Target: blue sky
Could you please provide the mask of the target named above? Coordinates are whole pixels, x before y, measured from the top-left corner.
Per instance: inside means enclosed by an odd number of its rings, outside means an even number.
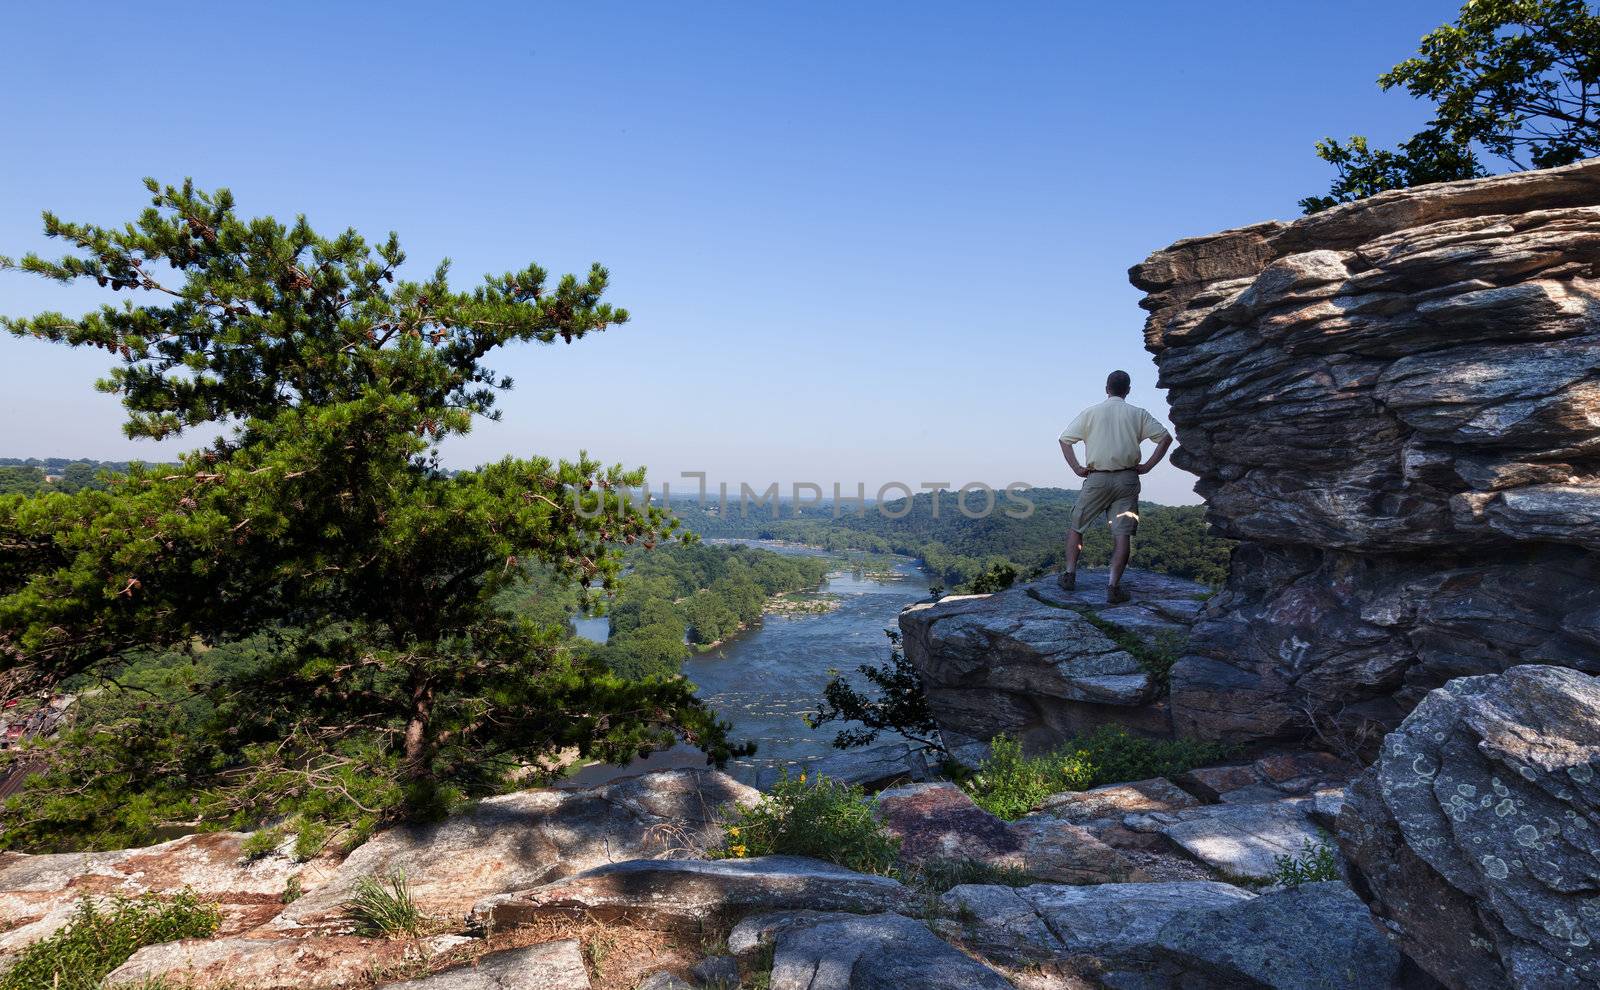
[[[49,247],[38,231],[41,208],[83,221],[122,222],[146,205],[141,176],[231,186],[246,214],[307,215],[316,226],[399,234],[419,272],[447,254],[462,281],[536,261],[559,273],[602,260],[634,322],[570,347],[520,347],[496,362],[518,385],[501,403],[505,416],[446,447],[446,462],[464,467],[508,453],[591,454],[649,467],[656,482],[690,470],[735,482],[962,482],[1068,484],[1054,436],[1118,366],[1134,375],[1133,399],[1166,418],[1126,268],[1177,238],[1297,213],[1297,198],[1326,190],[1330,172],[1311,152],[1316,138],[1360,132],[1390,144],[1424,121],[1427,108],[1373,81],[1459,6],[1448,2],[1143,3],[746,3],[260,4],[18,4],[8,9],[0,70],[0,254]],[[123,439],[116,399],[91,391],[106,355],[0,338],[1,456],[160,457],[207,437],[161,446]],[[98,294],[0,274],[0,312],[85,309]],[[1147,498],[1191,502],[1190,476],[1166,467],[1146,479]]]

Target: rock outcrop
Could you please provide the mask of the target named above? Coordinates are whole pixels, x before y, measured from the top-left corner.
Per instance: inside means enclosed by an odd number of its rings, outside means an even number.
[[[354,851],[327,882],[282,910],[270,923],[280,932],[348,930],[344,905],[360,876],[405,875],[420,910],[434,917],[460,919],[483,897],[526,888],[598,866],[619,861],[688,855],[723,840],[719,822],[732,805],[754,803],[760,793],[718,771],[672,770],[634,776],[592,790],[537,789],[486,799],[440,823],[398,827],[381,833]]]
[[[1380,760],[1356,781],[1337,823],[1354,885],[1410,957],[1452,990],[1600,986],[1600,680],[1566,668],[1523,665],[1498,676],[1462,677],[1431,693],[1383,743]]]
[[[991,595],[955,596],[905,609],[898,618],[907,658],[917,667],[936,718],[946,731],[984,741],[1001,732],[1020,738],[1029,749],[1041,749],[1102,725],[1114,724],[1159,734],[1170,731],[1158,679],[1148,663],[1111,639],[1106,630],[1111,626],[1156,652],[1180,647],[1208,592],[1204,586],[1180,578],[1130,571],[1124,581],[1136,600],[1116,608],[1105,605],[1105,573],[1084,571],[1074,592],[1062,592],[1052,576]]]
[[[1173,462],[1196,474],[1216,531],[1241,541],[1226,590],[1209,604],[1171,678],[1171,713],[1178,733],[1242,741],[1337,731],[1356,747],[1394,726],[1428,691],[1450,679],[1537,661],[1600,672],[1600,256],[1600,158],[1557,169],[1389,192],[1290,223],[1271,222],[1178,242],[1131,270],[1133,284],[1147,292],[1146,346],[1154,353],[1180,445]]]

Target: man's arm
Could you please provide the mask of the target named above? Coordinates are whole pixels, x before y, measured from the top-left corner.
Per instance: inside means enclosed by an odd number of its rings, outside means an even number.
[[[1135,469],[1142,475],[1147,473],[1160,463],[1173,442],[1171,434],[1165,434],[1157,441],[1155,449],[1147,460]]]
[[[1074,444],[1062,438],[1059,442],[1064,457],[1072,471],[1080,478],[1086,478],[1089,472],[1080,464],[1075,455]]]

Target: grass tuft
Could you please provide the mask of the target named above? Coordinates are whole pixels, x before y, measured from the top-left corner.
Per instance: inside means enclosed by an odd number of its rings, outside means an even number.
[[[1036,882],[1023,868],[1008,866],[998,866],[967,858],[933,859],[922,862],[910,882],[931,894],[941,894],[961,885],[968,884],[1001,885],[1015,887],[1026,886]]]
[[[369,937],[397,938],[419,936],[427,929],[427,920],[416,906],[403,873],[397,872],[384,878],[367,876],[359,877],[355,882],[351,897],[345,906],[347,915],[355,924],[357,934]]]
[[[1223,744],[1188,740],[1162,740],[1133,735],[1122,729],[1108,726],[1069,742],[1051,752],[1029,757],[1023,754],[1020,742],[1002,734],[991,741],[991,754],[962,785],[979,806],[1004,819],[1013,820],[1037,808],[1043,800],[1053,794],[1155,777],[1167,777],[1228,758],[1233,749]]]

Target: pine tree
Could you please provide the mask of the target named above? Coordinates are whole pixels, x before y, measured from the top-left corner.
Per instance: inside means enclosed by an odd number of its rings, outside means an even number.
[[[135,467],[104,490],[0,498],[0,685],[7,693],[112,684],[136,656],[192,657],[249,640],[253,659],[192,681],[187,690],[206,702],[153,747],[129,744],[171,718],[171,697],[123,705],[130,732],[73,732],[44,758],[42,783],[92,793],[91,781],[110,772],[151,794],[185,794],[190,823],[249,824],[286,813],[363,824],[438,812],[460,798],[502,790],[513,774],[562,750],[616,762],[684,737],[719,762],[732,754],[725,730],[680,677],[625,681],[569,651],[556,631],[517,617],[494,602],[534,566],[561,579],[609,588],[618,573],[618,547],[677,539],[676,519],[628,497],[645,476],[581,456],[576,462],[509,458],[456,475],[439,466],[437,442],[469,431],[476,417],[497,418],[495,395],[513,384],[483,363],[498,348],[521,342],[571,342],[627,321],[627,313],[604,302],[606,269],[554,281],[537,265],[489,277],[470,291],[451,287],[446,262],[423,282],[400,277],[405,257],[394,234],[372,244],[352,230],[325,238],[306,223],[238,217],[231,194],[146,182],[153,199],[135,222],[111,228],[43,216],[46,233],[72,246],[64,258],[0,259],[0,268],[98,285],[128,297],[78,318],[55,313],[0,320],[11,334],[107,351],[118,363],[97,387],[122,398],[129,437],[167,438],[214,426],[224,433],[174,467]],[[93,808],[52,805],[39,786],[11,807],[13,824],[93,819]]]

